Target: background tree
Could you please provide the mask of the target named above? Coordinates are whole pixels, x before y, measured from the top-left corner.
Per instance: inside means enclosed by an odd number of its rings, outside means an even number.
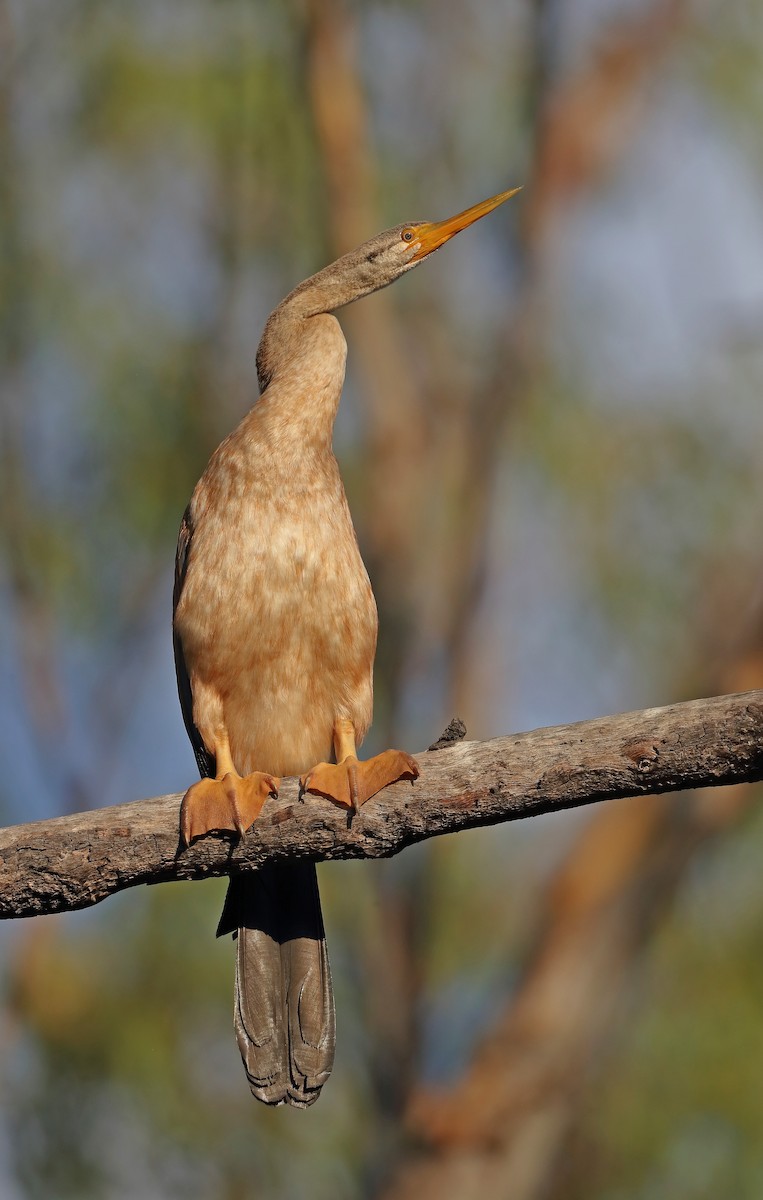
[[[425,746],[457,710],[476,737],[760,683],[763,212],[760,207],[761,9],[757,0],[714,6],[653,0],[610,6],[456,1],[271,2],[0,0],[0,484],[4,532],[0,603],[0,813],[7,822],[183,788],[195,775],[175,701],[168,628],[171,567],[178,518],[208,453],[256,395],[254,352],[265,315],[298,279],[375,231],[398,220],[442,216],[502,187],[525,181],[524,199],[400,286],[346,311],[351,366],[336,443],[382,614],[375,741]],[[760,852],[763,829],[744,793],[542,820],[423,847],[390,864],[334,864],[321,870],[339,1006],[340,1050],[332,1084],[310,1115],[263,1111],[248,1098],[230,1028],[231,948],[212,939],[222,885],[171,886],[116,898],[97,911],[3,928],[0,1189],[10,1197],[253,1197],[395,1195],[438,1168],[468,1197],[491,1149],[493,1195],[547,1195],[637,1199],[760,1195]],[[495,1107],[471,1101],[490,1029]],[[544,985],[549,1024],[540,1040],[522,1016]],[[605,885],[621,921],[603,941],[601,890]],[[584,978],[590,1000],[580,1021],[564,1002]],[[514,1138],[496,1142],[495,1123],[508,1110]],[[411,1159],[411,1135],[430,1148]]]

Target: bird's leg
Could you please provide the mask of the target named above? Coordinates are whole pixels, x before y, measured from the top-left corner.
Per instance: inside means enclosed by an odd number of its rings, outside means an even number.
[[[403,779],[413,780],[419,776],[419,770],[416,761],[404,751],[388,750],[368,760],[361,761],[357,759],[354,726],[350,720],[338,719],[335,724],[333,734],[336,764],[320,763],[299,779],[303,791],[321,795],[353,811],[357,811],[363,803],[388,785]]]
[[[256,771],[244,777],[240,776],[233,763],[227,734],[223,728],[216,735],[213,749],[216,767],[216,779],[205,778],[190,786],[183,799],[180,814],[180,832],[183,843],[188,846],[192,840],[214,830],[228,830],[242,835],[255,821],[269,795],[277,794],[280,781],[271,775]]]

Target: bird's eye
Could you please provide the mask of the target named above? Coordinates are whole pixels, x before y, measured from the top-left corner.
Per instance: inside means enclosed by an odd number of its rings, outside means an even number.
[[[401,237],[404,241],[409,243],[412,242],[415,236],[415,230],[408,228],[402,231]]]

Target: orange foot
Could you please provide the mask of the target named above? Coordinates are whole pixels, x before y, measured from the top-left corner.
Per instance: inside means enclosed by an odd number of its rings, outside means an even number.
[[[271,775],[257,772],[241,777],[229,771],[220,780],[205,778],[192,785],[183,798],[180,815],[180,830],[183,843],[188,846],[192,840],[214,830],[225,830],[236,832],[241,836],[255,821],[269,795],[277,795],[280,781]]]
[[[403,779],[416,779],[419,774],[419,768],[413,757],[403,751],[389,750],[369,760],[360,761],[353,755],[348,755],[339,764],[320,763],[299,780],[303,791],[321,795],[353,811],[357,811],[366,801],[388,785]]]

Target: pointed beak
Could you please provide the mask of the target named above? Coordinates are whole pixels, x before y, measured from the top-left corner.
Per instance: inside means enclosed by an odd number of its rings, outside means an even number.
[[[417,241],[420,246],[409,261],[415,262],[424,258],[458,233],[489,213],[521,190],[517,187],[485,200],[450,218],[437,223],[425,223],[414,227]]]

